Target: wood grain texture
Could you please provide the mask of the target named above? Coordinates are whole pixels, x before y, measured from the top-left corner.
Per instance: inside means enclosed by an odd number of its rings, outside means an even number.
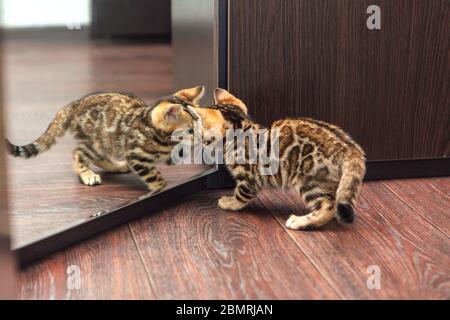
[[[247,103],[251,114],[265,125],[284,117],[311,117],[337,124],[350,133],[365,149],[370,160],[380,160],[449,157],[450,97],[448,78],[450,67],[448,40],[450,36],[450,4],[448,0],[379,0],[375,2],[368,0],[288,0],[284,1],[268,0],[260,1],[251,0],[247,1],[230,1],[229,44],[229,89]],[[382,30],[368,30],[366,26],[366,7],[375,3],[381,7]]]
[[[359,203],[355,225],[345,228],[333,222],[320,231],[308,232],[288,231],[283,227],[284,221],[290,213],[304,212],[298,198],[282,192],[264,192],[246,211],[233,213],[217,210],[217,198],[231,191],[211,191],[200,193],[172,206],[161,208],[159,212],[130,223],[131,233],[125,226],[111,231],[63,251],[29,267],[20,274],[19,293],[21,298],[45,299],[132,298],[226,299],[241,298],[269,299],[274,298],[300,299],[305,298],[388,299],[450,298],[449,242],[447,237],[414,209],[418,204],[411,198],[402,200],[381,182],[365,183]],[[80,266],[82,283],[81,290],[66,290],[67,268],[70,264]],[[367,267],[371,265],[379,265],[381,272],[381,290],[369,290],[366,285],[368,276]],[[425,180],[438,186],[440,192],[448,192],[449,178]],[[427,197],[424,202],[433,201]]]
[[[89,40],[86,34],[69,31],[52,30],[39,32],[23,31],[6,36],[2,56],[5,66],[4,75],[8,129],[8,136],[15,144],[24,144],[32,141],[44,132],[56,112],[66,104],[91,92],[106,90],[117,90],[131,92],[142,97],[150,104],[160,97],[170,93],[172,84],[171,50],[169,45],[155,44],[138,42],[132,43],[120,43]],[[90,218],[92,214],[121,205],[146,193],[146,188],[137,178],[130,174],[123,175],[103,174],[104,184],[92,188],[80,184],[72,169],[72,151],[75,147],[75,141],[69,135],[59,141],[54,148],[34,159],[28,160],[9,158],[9,169],[12,221],[14,230],[13,247],[19,247],[43,236],[82,222]],[[160,167],[170,186],[187,179],[207,169],[204,165]]]
[[[430,180],[428,180],[431,184],[435,186],[440,191],[448,196],[450,195],[450,179],[443,177],[442,178],[438,178]]]
[[[341,297],[351,299],[448,299],[450,295],[450,247],[448,237],[401,200],[380,182],[370,182],[364,184],[357,210],[357,219],[354,225],[347,228],[341,226],[334,222],[327,225],[322,231],[302,232],[287,231],[291,237],[338,293]],[[299,197],[282,193],[265,193],[259,196],[262,202],[283,225],[290,213],[306,213],[302,208]],[[369,276],[367,268],[372,265],[379,266],[381,273],[381,290],[369,290],[365,284]]]
[[[18,287],[18,298],[23,299],[56,300],[65,299],[153,299],[155,296],[147,277],[146,272],[141,260],[130,231],[128,225],[107,232],[102,235],[73,246],[42,261],[29,266],[21,272]],[[74,277],[79,276],[80,285],[77,289]]]
[[[217,209],[217,200],[224,192],[205,191],[188,199],[180,205],[163,209],[161,213],[131,223],[131,228],[154,290],[158,299],[327,299],[336,298],[335,293],[310,262],[268,212],[257,202],[243,212],[231,213]]]
[[[426,179],[398,180],[386,181],[382,183],[400,199],[421,215],[425,219],[431,222],[436,228],[440,230],[448,237],[450,237],[450,179],[442,179],[436,179],[430,180]]]

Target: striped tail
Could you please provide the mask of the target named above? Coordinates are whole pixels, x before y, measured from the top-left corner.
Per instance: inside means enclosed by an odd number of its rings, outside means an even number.
[[[342,166],[342,175],[338,187],[336,195],[337,211],[337,217],[338,221],[345,224],[352,223],[355,217],[355,210],[354,210],[357,197],[360,190],[365,173],[366,168],[364,155],[355,151],[346,157]]]
[[[13,156],[27,159],[34,157],[43,152],[51,148],[56,143],[56,139],[63,136],[68,129],[73,118],[73,109],[71,104],[58,112],[53,120],[47,129],[38,139],[31,143],[23,146],[18,146],[13,144],[8,140],[6,138],[6,148],[8,153]]]

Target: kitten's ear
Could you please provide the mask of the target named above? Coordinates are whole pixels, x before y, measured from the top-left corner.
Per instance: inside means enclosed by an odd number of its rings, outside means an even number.
[[[242,109],[242,110],[246,115],[248,112],[246,105],[239,99],[234,96],[226,90],[221,88],[216,88],[214,92],[214,99],[216,104],[226,104],[235,105]]]
[[[174,95],[178,97],[186,100],[195,104],[198,104],[199,100],[204,96],[205,92],[205,87],[203,86],[197,86],[197,87],[186,89],[181,90],[175,93]]]
[[[172,105],[168,106],[164,113],[164,120],[166,120],[169,122],[174,122],[178,120],[181,116],[182,115],[183,107],[179,105]]]
[[[214,99],[216,104],[223,104],[235,97],[226,90],[221,88],[216,88],[214,92]]]

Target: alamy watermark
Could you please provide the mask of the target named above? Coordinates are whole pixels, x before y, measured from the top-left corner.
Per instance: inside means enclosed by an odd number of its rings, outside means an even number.
[[[379,266],[377,265],[369,265],[366,271],[369,275],[369,276],[366,281],[366,285],[368,289],[372,290],[377,289],[377,290],[381,289],[381,270]]]
[[[377,5],[370,5],[367,9],[366,13],[371,15],[367,18],[366,25],[369,30],[380,30],[381,28],[381,10],[379,6]]]
[[[66,272],[67,275],[66,284],[68,290],[80,290],[81,288],[81,271],[79,266],[75,265],[71,265],[67,267]]]
[[[279,169],[279,130],[275,129],[270,130],[266,129],[253,130],[231,129],[226,130],[225,137],[217,130],[211,129],[203,131],[198,126],[194,126],[193,132],[186,130],[177,130],[172,135],[172,141],[176,141],[180,142],[173,148],[171,155],[172,162],[176,164],[206,164],[210,165],[219,164],[239,164],[258,165],[259,170],[262,175],[273,175],[277,173]]]

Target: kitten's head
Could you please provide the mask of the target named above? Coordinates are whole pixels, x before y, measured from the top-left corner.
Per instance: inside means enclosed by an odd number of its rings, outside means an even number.
[[[226,129],[236,127],[236,124],[244,119],[247,119],[247,107],[242,101],[224,89],[218,88],[214,92],[214,99],[215,105],[213,106],[202,108],[196,108],[197,113],[201,116],[203,123],[203,139],[204,143],[208,144],[221,137],[225,137]]]
[[[180,90],[169,97],[160,99],[157,104],[153,108],[151,114],[152,123],[157,128],[165,132],[171,133],[179,129],[189,129],[193,127],[193,117],[184,109],[188,105],[198,107],[199,100],[203,97],[205,89],[202,85],[197,87]]]

